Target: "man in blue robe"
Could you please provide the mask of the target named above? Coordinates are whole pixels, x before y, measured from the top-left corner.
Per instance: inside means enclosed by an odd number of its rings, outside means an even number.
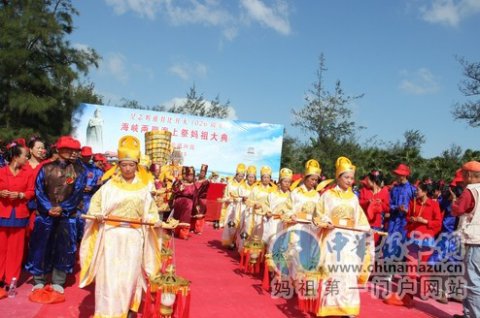
[[[386,243],[386,247],[383,252],[384,258],[389,259],[387,258],[394,257],[400,260],[404,255],[398,254],[406,250],[401,246],[392,246],[394,242],[389,240],[389,238],[400,238],[395,242],[402,244],[405,242],[406,234],[406,215],[408,211],[410,201],[415,198],[416,190],[414,186],[407,179],[410,174],[410,168],[404,164],[399,164],[397,168],[393,171],[396,177],[396,183],[390,191],[390,211],[388,221],[388,237]]]
[[[29,300],[42,303],[50,303],[61,302],[65,300],[63,288],[68,274],[72,273],[75,262],[77,246],[77,234],[76,223],[77,207],[81,201],[86,181],[86,174],[82,165],[75,161],[76,154],[80,149],[80,143],[68,135],[60,138],[56,144],[58,151],[58,158],[42,167],[37,176],[35,188],[38,215],[36,217],[33,231],[30,238],[28,259],[25,267],[33,276],[34,286]],[[46,277],[47,273],[52,273],[52,286],[47,285]]]

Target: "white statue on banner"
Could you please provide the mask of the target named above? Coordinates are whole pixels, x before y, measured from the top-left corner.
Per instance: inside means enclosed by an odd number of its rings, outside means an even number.
[[[87,127],[86,135],[87,145],[93,148],[95,152],[103,152],[103,120],[101,117],[100,109],[97,107],[94,113],[94,117],[90,118]]]

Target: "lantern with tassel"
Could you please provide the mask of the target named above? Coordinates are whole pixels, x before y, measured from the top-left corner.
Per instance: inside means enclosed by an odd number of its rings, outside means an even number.
[[[144,308],[143,317],[150,318],[173,318],[171,317],[185,318],[189,318],[190,294],[190,281],[187,280],[175,274],[175,268],[173,265],[169,265],[164,273],[157,276],[150,280],[150,285],[146,296],[146,300]]]
[[[328,276],[326,272],[323,268],[319,268],[317,271],[313,271],[301,272],[297,273],[296,282],[296,292],[298,296],[298,303],[300,310],[306,313],[311,313],[315,314],[318,312],[320,301],[321,286],[323,282]]]
[[[248,273],[260,273],[260,266],[263,261],[264,257],[264,253],[265,247],[263,242],[261,238],[255,235],[248,240],[245,244],[241,252],[240,268]]]

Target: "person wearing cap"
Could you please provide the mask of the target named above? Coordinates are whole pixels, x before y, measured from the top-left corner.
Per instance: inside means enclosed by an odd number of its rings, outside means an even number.
[[[320,265],[324,268],[334,268],[334,266],[349,264],[362,269],[328,273],[328,278],[320,285],[319,298],[319,306],[316,315],[321,317],[328,316],[357,316],[360,311],[360,297],[358,284],[365,284],[368,280],[368,276],[363,269],[373,262],[374,254],[374,245],[372,236],[365,232],[370,232],[370,226],[367,218],[359,203],[357,196],[353,193],[352,188],[354,181],[356,168],[347,157],[339,157],[336,161],[336,186],[326,191],[321,197],[317,206],[315,223],[322,228],[321,252],[326,251],[324,258]],[[324,282],[336,282],[340,293],[329,292],[329,284]],[[348,229],[356,229],[354,231]]]
[[[93,155],[92,159],[95,166],[104,172],[105,172],[109,169],[106,166],[107,160],[103,154],[97,153]]]
[[[312,223],[315,213],[315,208],[321,198],[316,189],[320,179],[322,170],[318,161],[311,159],[305,163],[304,176],[297,187],[292,190],[284,206],[281,207],[277,213],[283,215],[282,219],[282,227],[288,230],[288,238],[281,243],[291,247],[291,251],[285,252],[288,254],[293,253],[288,262],[288,276],[293,283],[299,284],[297,273],[301,273],[303,269],[300,258],[295,252],[296,249],[301,248],[307,253],[311,253],[315,259],[319,249],[314,247],[318,245],[318,241],[314,236],[310,235],[306,236],[301,234],[303,232],[315,233],[316,228]],[[297,237],[302,238],[301,242],[296,240]]]
[[[321,168],[319,162],[313,159],[311,159],[306,162],[305,167],[304,176],[299,185],[295,189],[291,191],[289,199],[288,199],[285,213],[294,223],[298,218],[302,221],[312,221],[315,205],[319,202],[320,196],[316,189],[317,186],[321,177]]]
[[[101,179],[103,175],[103,171],[98,168],[93,164],[91,162],[93,155],[92,148],[88,146],[81,147],[80,155],[81,163],[84,167],[87,178],[86,184],[83,193],[82,201],[79,207],[77,218],[77,239],[79,243],[83,236],[85,221],[81,216],[87,213],[89,208],[90,202],[93,195],[99,188],[101,185]]]
[[[285,211],[282,209],[285,205],[290,195],[290,185],[291,187],[293,173],[291,169],[285,168],[281,168],[279,176],[279,186],[273,191],[268,194],[266,201],[264,205],[265,212],[264,228],[262,238],[265,244],[269,244],[273,236],[281,231],[283,228],[281,217]]]
[[[223,227],[222,238],[222,245],[233,249],[235,245],[234,239],[240,223],[240,210],[242,209],[241,205],[243,204],[238,192],[240,187],[244,182],[246,170],[246,165],[240,162],[237,166],[235,176],[227,184],[224,191],[222,213],[220,219],[220,223]]]
[[[410,174],[410,168],[404,164],[399,164],[393,172],[396,177],[396,182],[390,192],[390,212],[385,215],[388,226],[388,235],[383,250],[383,257],[388,260],[393,257],[402,257],[401,252],[402,250],[400,244],[405,243],[406,233],[406,225],[407,223],[406,216],[410,202],[416,198],[416,189],[407,179]]]
[[[87,178],[85,171],[82,165],[75,160],[74,152],[80,152],[80,142],[69,136],[64,136],[59,138],[56,144],[59,158],[42,166],[36,179],[35,188],[38,215],[36,217],[33,231],[30,237],[28,259],[25,267],[33,276],[34,286],[30,297],[30,301],[42,303],[52,303],[65,301],[64,292],[64,286],[68,274],[72,274],[75,262],[77,236],[76,223],[77,207],[81,201]],[[52,272],[51,285],[47,285],[47,277]]]
[[[460,197],[453,197],[452,211],[452,215],[459,217],[458,231],[463,238],[463,242],[465,246],[464,265],[464,276],[466,284],[466,297],[463,302],[463,308],[464,316],[458,315],[456,317],[468,317],[466,318],[480,317],[480,271],[478,265],[480,262],[480,169],[480,162],[476,161],[470,161],[462,165],[462,172],[463,182],[466,187]]]
[[[248,235],[246,231],[246,221],[248,205],[247,206],[247,201],[253,189],[257,182],[257,178],[256,176],[257,170],[255,166],[252,165],[247,167],[246,176],[246,181],[241,184],[238,189],[238,199],[240,200],[239,211],[239,215],[238,230],[235,237],[235,244],[239,252],[243,249],[243,245]]]
[[[263,166],[260,170],[261,180],[254,185],[246,201],[247,208],[245,209],[244,214],[243,223],[241,224],[240,233],[245,233],[247,239],[253,236],[260,238],[263,236],[264,224],[263,224],[267,209],[266,202],[269,194],[275,191],[278,187],[271,180],[272,169],[268,166]]]
[[[176,180],[172,186],[173,208],[172,218],[179,221],[178,227],[176,228],[175,235],[180,238],[185,240],[189,239],[192,218],[192,214],[196,200],[197,192],[197,188],[195,182],[195,171],[194,167],[184,166],[182,169],[182,176],[181,180]]]
[[[141,301],[142,287],[146,286],[145,277],[152,277],[158,274],[161,269],[161,262],[157,261],[161,258],[161,228],[167,225],[160,221],[156,206],[150,193],[150,178],[146,170],[138,164],[140,157],[140,141],[134,136],[125,136],[120,139],[118,146],[118,165],[112,177],[93,195],[88,212],[91,218],[86,221],[85,232],[80,248],[80,262],[81,268],[79,281],[79,287],[83,288],[95,281],[95,308],[94,317],[128,317],[138,310]]]

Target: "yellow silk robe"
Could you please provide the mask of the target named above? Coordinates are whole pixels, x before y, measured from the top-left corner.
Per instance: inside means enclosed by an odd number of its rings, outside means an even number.
[[[334,229],[330,230],[322,230],[321,253],[322,262],[321,266],[328,272],[328,279],[323,280],[321,287],[320,304],[317,316],[355,316],[359,314],[360,308],[360,299],[358,286],[365,262],[369,262],[374,245],[370,235],[365,233],[341,229]],[[317,212],[323,221],[330,222],[334,225],[368,231],[370,228],[368,220],[359,204],[358,198],[349,188],[346,192],[337,186],[323,194],[317,207]],[[345,266],[342,268],[335,268],[336,265]]]
[[[84,287],[95,281],[95,317],[127,317],[128,310],[137,311],[140,304],[142,289],[147,286],[142,271],[150,277],[156,275],[160,270],[161,235],[161,231],[145,225],[133,227],[129,225],[109,222],[99,223],[95,221],[87,220],[85,232],[80,249],[80,261],[81,265],[80,282],[80,287]],[[159,221],[159,217],[156,206],[150,194],[150,187],[145,179],[139,178],[138,173],[132,183],[127,183],[121,176],[116,175],[98,190],[92,198],[88,214],[95,215],[110,216],[125,219],[132,219],[145,222],[155,223]]]

